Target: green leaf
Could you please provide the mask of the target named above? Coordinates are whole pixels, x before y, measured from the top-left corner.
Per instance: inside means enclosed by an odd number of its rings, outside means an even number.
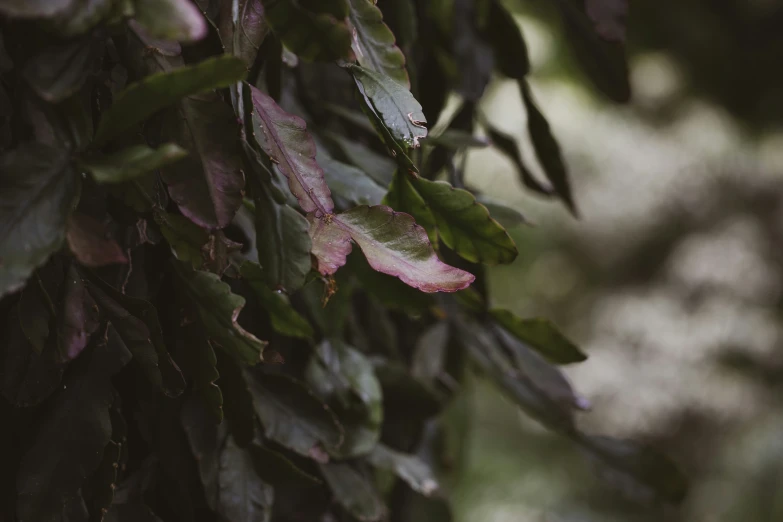
[[[387,510],[380,495],[373,485],[373,480],[353,464],[345,462],[331,462],[320,466],[321,472],[327,484],[334,495],[336,501],[352,515],[363,522],[373,522],[382,520],[387,514]]]
[[[253,397],[255,410],[260,420],[266,437],[299,454],[310,457],[318,461],[329,460],[325,451],[332,452],[339,448],[343,440],[343,430],[331,410],[325,405],[309,390],[297,381],[283,375],[263,374],[249,376],[248,380]]]
[[[421,226],[426,230],[429,240],[432,245],[437,247],[438,243],[437,223],[434,215],[431,209],[419,193],[414,187],[412,183],[412,177],[400,169],[396,173],[387,193],[383,200],[383,204],[392,207],[395,211],[409,213],[415,220],[417,224]]]
[[[513,228],[522,225],[533,226],[524,216],[521,212],[514,208],[485,195],[477,195],[476,200],[488,209],[492,217],[506,229]]]
[[[175,257],[182,262],[190,264],[193,269],[202,269],[205,261],[204,251],[209,241],[209,236],[208,232],[183,216],[168,213],[161,211],[154,211],[153,217],[161,232],[168,243]]]
[[[156,309],[152,304],[144,300],[131,297],[120,292],[91,272],[86,270],[81,273],[86,277],[87,289],[100,308],[103,316],[112,322],[117,332],[155,389],[160,389],[167,395],[173,397],[179,396],[185,388],[185,383],[180,370],[174,362],[167,349]]]
[[[677,504],[681,503],[685,497],[688,489],[687,478],[672,461],[650,447],[639,442],[609,437],[579,434],[575,439],[604,470],[608,480],[624,490],[632,489],[637,491],[641,488],[645,493],[646,498],[653,498]]]
[[[194,270],[180,263],[175,263],[175,270],[184,293],[192,302],[211,341],[215,342],[230,355],[248,364],[253,365],[263,360],[263,353],[266,343],[245,330],[238,324],[237,319],[245,303],[244,298],[231,292],[229,285],[221,281],[219,277],[212,273]]]
[[[487,208],[480,204],[470,192],[462,189],[456,189],[444,181],[432,181],[419,177],[412,179],[412,185],[426,203],[434,216],[439,236],[446,245],[468,261],[487,264],[508,264],[516,258],[518,252],[513,241],[500,224],[491,217]]]
[[[96,145],[101,145],[115,138],[131,127],[143,121],[156,112],[177,102],[182,98],[224,87],[243,80],[246,74],[245,64],[241,59],[230,56],[223,56],[202,61],[197,64],[151,75],[131,85],[119,93],[111,106],[103,115],[94,140]]]
[[[509,11],[505,8],[500,0],[490,0],[489,5],[486,35],[488,41],[492,47],[496,67],[501,73],[510,78],[521,80],[529,73],[530,68],[527,47],[519,26]]]
[[[529,170],[525,164],[523,158],[521,151],[514,137],[508,135],[484,122],[488,134],[494,146],[515,165],[519,176],[525,187],[539,194],[550,197],[553,193],[553,188],[547,184],[540,182]]]
[[[18,323],[27,339],[36,353],[40,355],[44,349],[50,333],[49,325],[52,319],[58,312],[56,308],[65,278],[65,266],[60,257],[54,257],[51,261],[36,271],[31,281],[22,291],[17,305],[19,313]]]
[[[330,140],[338,146],[347,160],[369,176],[378,184],[383,187],[388,187],[392,181],[396,166],[395,163],[386,157],[379,154],[374,151],[361,142],[350,140],[336,134],[330,136]]]
[[[134,9],[135,19],[146,31],[151,37],[186,42],[191,42],[200,40],[206,36],[208,31],[207,21],[197,7],[189,0],[134,0]]]
[[[415,491],[425,496],[430,496],[438,490],[439,486],[433,472],[429,466],[416,456],[398,452],[382,444],[377,444],[367,459],[374,467],[393,471],[399,478],[403,480]]]
[[[238,445],[246,447],[254,440],[256,423],[253,402],[246,376],[239,362],[221,351],[217,351],[217,368],[221,378],[217,382],[224,396],[223,408],[231,433]]]
[[[255,139],[258,144],[288,179],[290,191],[297,199],[301,208],[308,213],[315,212],[317,216],[330,214],[334,207],[329,188],[324,179],[323,171],[316,161],[316,146],[306,129],[306,124],[302,119],[286,112],[278,106],[272,98],[254,87],[245,83],[245,97],[252,102],[252,120]]]
[[[185,159],[169,165],[162,169],[162,178],[168,186],[169,194],[185,216],[201,226],[210,229],[224,228],[230,223],[242,203],[242,195],[245,184],[241,163],[238,125],[231,109],[215,92],[204,95],[189,97],[181,101],[177,111],[170,111],[164,121],[162,132],[166,139],[176,142],[190,153]]]
[[[248,68],[253,65],[261,45],[270,30],[265,18],[264,8],[261,0],[233,0],[231,1],[221,2],[221,11],[218,23],[219,34],[227,52],[242,59]]]
[[[385,412],[387,414],[392,410],[403,410],[408,419],[424,419],[436,415],[442,410],[444,397],[432,387],[411,375],[407,367],[400,363],[377,357],[373,359],[376,375],[382,386],[383,391]]]
[[[333,194],[346,200],[354,205],[366,204],[371,205],[378,205],[384,197],[385,189],[379,185],[370,177],[361,170],[355,167],[333,159],[327,155],[325,151],[319,150],[317,161],[323,170],[326,182]]]
[[[395,36],[383,21],[383,15],[381,11],[375,4],[373,0],[349,0],[350,6],[350,20],[356,33],[352,46],[358,61],[362,66],[385,75],[400,84],[409,89],[410,85],[408,74],[405,67],[405,57],[402,52],[395,44]]]
[[[50,103],[57,103],[77,92],[99,64],[98,62],[103,53],[104,45],[89,36],[80,40],[48,47],[36,55],[26,63],[22,73],[23,77],[40,97]]]
[[[371,362],[360,352],[336,339],[322,341],[316,348],[306,370],[307,382],[320,398],[332,405],[345,429],[345,439],[337,454],[342,458],[354,457],[369,453],[378,442],[383,419],[382,396],[381,387],[376,377]]]
[[[268,522],[272,517],[272,506],[274,498],[274,489],[260,478],[255,469],[251,452],[238,446],[233,438],[229,436],[220,454],[217,479],[219,485],[216,511],[225,521]]]
[[[123,8],[118,6],[119,2],[115,0],[79,0],[73,2],[70,8],[47,21],[47,26],[49,26],[60,35],[70,37],[82,34],[93,28],[105,19]]]
[[[356,65],[352,65],[348,67],[363,95],[368,98],[374,111],[378,115],[393,139],[405,149],[419,147],[419,139],[427,137],[426,119],[419,104],[407,88],[382,74]]]
[[[386,206],[358,206],[329,220],[311,220],[310,234],[313,241],[313,253],[318,260],[319,270],[324,275],[333,274],[339,266],[344,265],[351,250],[351,239],[359,246],[373,269],[399,278],[405,283],[424,292],[453,292],[467,287],[475,279],[472,274],[445,264],[438,258],[429,242],[425,231],[409,215],[395,212]]]
[[[340,59],[350,60],[354,58],[351,48],[352,33],[346,19],[348,12],[347,0],[324,0],[317,2],[301,2],[297,0],[262,0],[267,21],[276,35],[285,46],[301,58],[308,61],[332,61]]]
[[[1,12],[11,17],[28,18],[51,17],[69,8],[75,0],[0,0],[0,12]]]
[[[541,318],[527,319],[521,319],[507,310],[499,309],[494,309],[489,312],[496,322],[517,338],[531,347],[551,362],[557,364],[566,364],[584,361],[588,358],[581,350],[562,334],[550,320]]]
[[[43,264],[54,251],[58,250],[64,241],[67,219],[79,193],[79,181],[70,167],[68,152],[41,144],[27,143],[0,156],[0,172],[4,173],[0,179],[0,297],[21,288],[34,269]]]
[[[286,336],[307,339],[312,339],[313,335],[312,327],[291,305],[286,296],[281,293],[270,290],[265,284],[263,271],[260,265],[246,260],[240,268],[240,275],[249,283],[260,303],[269,313],[272,327],[279,333]]]
[[[183,327],[183,338],[188,349],[182,350],[182,363],[185,374],[192,379],[192,390],[200,397],[207,409],[218,422],[222,422],[224,414],[223,407],[224,401],[222,391],[216,381],[221,377],[217,367],[217,358],[214,348],[207,339],[205,334],[197,323],[192,323]]]
[[[489,140],[476,136],[469,132],[456,129],[448,128],[440,134],[435,136],[431,135],[427,137],[426,145],[440,145],[447,148],[455,150],[460,150],[466,148],[487,148],[490,144]]]
[[[528,118],[528,131],[538,159],[548,179],[552,184],[555,191],[573,214],[577,216],[578,212],[573,198],[564,161],[558,144],[551,131],[549,124],[536,105],[529,88],[526,82],[522,81],[520,85]]]
[[[166,143],[155,149],[142,145],[133,146],[103,157],[87,160],[80,164],[83,169],[89,172],[98,183],[120,183],[132,180],[177,161],[187,156],[187,151],[172,143]]]
[[[88,215],[75,212],[69,217],[66,235],[67,242],[71,252],[82,265],[92,267],[99,267],[114,264],[128,264],[128,259],[122,248],[111,235],[106,224]]]
[[[59,520],[62,507],[77,498],[79,488],[86,477],[96,469],[101,460],[104,448],[110,440],[112,430],[109,409],[113,401],[111,378],[131,359],[131,355],[113,328],[109,325],[107,337],[99,340],[74,366],[62,389],[49,405],[32,437],[30,448],[23,455],[17,477],[17,513],[21,520]]]
[[[271,449],[257,440],[251,445],[248,448],[253,457],[257,472],[262,480],[273,486],[289,486],[293,483],[301,483],[322,484],[321,480],[298,467],[282,453]]]
[[[411,375],[423,382],[432,384],[443,374],[449,338],[449,330],[447,322],[441,321],[433,325],[422,334],[417,341],[414,350],[411,365]]]

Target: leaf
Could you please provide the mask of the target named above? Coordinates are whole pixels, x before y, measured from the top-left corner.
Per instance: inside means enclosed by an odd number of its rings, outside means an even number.
[[[18,323],[27,339],[36,353],[40,355],[44,349],[50,333],[49,325],[58,312],[56,307],[60,297],[62,285],[65,281],[65,266],[59,257],[55,257],[35,273],[31,282],[22,291],[17,305],[18,309]]]
[[[221,351],[217,351],[217,367],[220,377],[217,383],[223,393],[223,409],[232,435],[237,444],[242,447],[247,447],[254,440],[256,423],[252,397],[246,375],[238,361]]]
[[[332,61],[340,59],[350,60],[354,58],[351,48],[352,32],[346,20],[348,13],[347,0],[322,0],[318,2],[301,2],[297,0],[262,0],[268,24],[285,46],[301,58],[308,61]]]
[[[443,395],[436,392],[434,388],[412,376],[407,367],[400,363],[377,357],[373,359],[376,375],[382,386],[384,401],[384,412],[387,416],[386,423],[393,423],[393,420],[389,418],[394,411],[403,412],[407,422],[413,419],[425,419],[436,415],[443,409]]]
[[[81,167],[92,175],[96,182],[112,184],[126,182],[137,178],[175,162],[187,156],[187,151],[172,143],[166,143],[155,149],[142,145],[132,146],[104,157],[88,160],[81,163]]]
[[[283,335],[296,338],[311,339],[314,334],[311,326],[291,305],[286,296],[281,293],[270,290],[264,282],[263,270],[260,265],[246,260],[240,268],[240,275],[249,283],[260,303],[270,315],[271,324],[274,330]]]
[[[219,277],[212,273],[194,270],[180,263],[176,263],[175,270],[185,294],[195,306],[202,323],[211,340],[215,342],[230,355],[248,364],[253,365],[263,360],[263,353],[266,343],[245,330],[238,324],[237,319],[245,303],[244,298],[231,292],[229,285],[221,281]]]
[[[627,0],[586,0],[585,5],[587,16],[594,22],[596,31],[604,40],[624,42],[626,35],[626,21],[628,14],[629,6]]]
[[[427,136],[426,119],[419,104],[408,89],[383,74],[355,65],[348,67],[363,94],[369,99],[373,109],[378,115],[394,140],[402,144],[404,148],[415,148],[419,146],[418,140]]]
[[[426,233],[409,215],[395,212],[386,206],[358,206],[329,220],[312,220],[310,232],[313,242],[313,253],[318,260],[319,270],[324,275],[330,274],[345,263],[346,257],[351,250],[350,239],[357,243],[373,269],[399,278],[405,283],[424,292],[452,292],[468,287],[475,278],[472,274],[450,266],[440,261],[429,243]]]
[[[47,21],[58,34],[69,37],[79,35],[88,31],[97,25],[106,18],[122,9],[115,0],[78,0],[72,3],[71,8],[59,14],[52,19]]]
[[[500,0],[490,0],[488,14],[486,37],[492,48],[496,67],[507,77],[519,80],[523,79],[529,72],[530,68],[527,47],[519,26],[509,11],[505,8]]]
[[[457,129],[448,128],[437,136],[429,135],[425,144],[434,145],[440,145],[447,148],[455,150],[460,150],[466,148],[487,148],[491,143],[485,138],[475,136],[470,132]]]
[[[343,431],[332,412],[306,388],[298,382],[284,375],[263,374],[249,376],[248,380],[253,397],[255,410],[260,420],[266,437],[299,454],[321,461],[329,458],[323,451],[336,451],[343,442]]]
[[[37,94],[43,99],[51,103],[57,103],[77,92],[99,64],[98,61],[103,53],[104,47],[102,43],[90,37],[86,37],[75,41],[48,47],[36,55],[25,64],[22,74],[25,79]]]
[[[119,244],[110,237],[106,226],[88,215],[79,213],[75,213],[70,216],[66,233],[66,237],[70,250],[81,264],[90,267],[97,267],[114,264],[128,264],[128,259]]]
[[[551,362],[557,364],[566,364],[585,361],[588,357],[581,350],[562,334],[552,322],[546,319],[537,318],[531,319],[522,319],[503,309],[494,309],[489,312],[495,320],[500,325],[517,338],[531,347]]]
[[[393,471],[397,476],[403,480],[416,492],[428,497],[434,494],[440,488],[430,467],[415,455],[410,455],[396,451],[382,444],[377,444],[367,459],[374,467]]]
[[[227,521],[266,522],[270,521],[272,516],[272,506],[274,498],[274,489],[259,477],[254,466],[252,456],[249,450],[239,448],[233,438],[229,436],[220,454],[218,473],[218,499],[216,510]]]
[[[410,214],[415,220],[417,224],[424,228],[432,245],[437,246],[438,242],[437,223],[431,209],[419,193],[414,187],[412,183],[413,177],[409,175],[402,170],[398,170],[382,203],[387,205],[399,212],[404,212]]]
[[[183,337],[188,348],[182,351],[182,363],[185,374],[192,379],[192,389],[202,400],[207,409],[218,422],[222,422],[224,414],[223,409],[224,399],[220,386],[215,382],[221,377],[217,367],[217,358],[214,349],[201,328],[195,322],[183,327]]]
[[[126,504],[114,504],[109,510],[104,517],[103,522],[162,522],[147,505],[139,503],[128,503]]]
[[[360,352],[336,339],[322,341],[316,348],[305,371],[308,383],[319,397],[332,405],[345,428],[345,439],[337,454],[341,458],[355,457],[369,453],[378,442],[383,419],[382,392],[371,362]]]
[[[117,333],[133,355],[134,361],[138,363],[149,381],[156,390],[160,389],[167,395],[173,397],[179,396],[185,388],[185,383],[180,370],[171,357],[166,347],[157,312],[152,304],[144,300],[128,296],[115,289],[90,271],[84,271],[88,291],[100,308],[104,317],[111,321]]]
[[[373,0],[349,0],[350,6],[349,18],[355,31],[352,47],[359,63],[364,67],[371,69],[388,77],[410,90],[410,83],[405,65],[405,57],[401,50],[395,45],[395,36],[383,21],[383,15],[381,11],[375,4]]]
[[[530,172],[524,162],[522,154],[516,141],[513,137],[502,132],[484,122],[487,131],[494,146],[515,165],[521,180],[525,187],[539,194],[546,196],[551,196],[554,191],[552,187],[537,180],[535,176]]]
[[[606,40],[603,36],[598,33],[594,21],[590,19],[582,6],[587,4],[579,4],[565,0],[560,0],[556,3],[564,23],[564,32],[570,47],[581,67],[595,87],[614,102],[621,103],[627,103],[631,97],[631,90],[629,80],[629,74],[623,42]]]
[[[101,340],[82,358],[75,364],[62,389],[47,408],[40,424],[32,436],[31,446],[22,457],[17,478],[17,512],[20,520],[58,520],[63,506],[76,498],[82,482],[100,463],[104,448],[111,438],[111,423],[109,409],[113,401],[113,390],[110,379],[130,360],[131,355],[113,328],[109,325],[107,337]]]
[[[265,17],[264,8],[261,0],[238,0],[229,2],[221,2],[221,12],[218,24],[219,34],[227,52],[242,59],[249,68],[254,63],[260,47],[269,30]]]
[[[59,357],[61,362],[71,361],[79,356],[88,344],[92,335],[96,332],[99,326],[99,319],[96,304],[75,267],[71,265],[67,271],[63,287],[63,295],[57,333]]]
[[[120,401],[119,394],[115,392],[114,402],[110,411],[111,428],[112,428],[111,438],[103,451],[103,456],[100,463],[95,471],[87,480],[82,489],[86,502],[89,506],[89,510],[93,515],[93,519],[102,520],[106,512],[114,501],[114,494],[122,464],[123,453],[127,433],[127,425],[120,410]]]
[[[446,354],[449,337],[449,331],[447,322],[441,321],[433,325],[422,334],[417,341],[414,350],[411,365],[411,375],[425,383],[433,383],[443,372],[446,358]]]
[[[324,179],[323,171],[315,161],[316,149],[314,142],[307,132],[305,123],[301,118],[287,113],[280,108],[272,98],[245,82],[246,98],[252,101],[252,119],[257,143],[278,167],[287,178],[291,192],[297,199],[301,208],[308,213],[315,212],[317,216],[330,214],[334,207],[329,189]]]
[[[346,462],[331,462],[326,464],[322,464],[320,468],[326,482],[334,495],[336,501],[352,515],[361,521],[366,522],[380,521],[386,516],[387,510],[381,497],[374,487],[371,479],[354,465]]]
[[[606,478],[624,490],[641,491],[646,499],[652,497],[677,504],[681,503],[686,496],[688,488],[687,479],[673,462],[650,447],[635,441],[619,439],[610,437],[579,434],[575,440],[587,451],[590,456],[601,464],[606,474]]]
[[[386,190],[361,170],[353,166],[338,161],[331,158],[323,152],[319,151],[317,161],[323,170],[325,179],[333,194],[346,200],[354,205],[361,204],[376,205],[380,203],[384,196]]]
[[[162,176],[171,197],[183,214],[200,226],[210,229],[219,229],[228,225],[241,205],[245,182],[241,167],[240,149],[238,139],[238,128],[235,117],[229,106],[224,103],[216,93],[188,97],[181,102],[176,112],[172,111],[164,121],[162,132],[165,138],[176,142],[190,153],[185,159],[162,168]]]
[[[413,186],[426,203],[435,219],[439,236],[446,245],[468,261],[487,264],[508,264],[516,258],[518,252],[513,241],[501,225],[490,216],[488,210],[478,202],[470,192],[462,189],[456,189],[444,181],[432,181],[419,177],[412,179]]]
[[[168,213],[161,211],[154,211],[153,217],[166,241],[168,242],[175,257],[182,262],[187,263],[194,269],[200,269],[205,266],[204,251],[209,241],[209,236],[208,232],[183,216]]]
[[[357,252],[348,257],[347,267],[358,279],[363,289],[375,297],[385,306],[392,309],[402,311],[410,315],[422,314],[434,305],[433,296],[423,293],[405,284],[396,277],[377,272],[370,267],[363,255]]]
[[[362,112],[364,113],[370,124],[369,126],[386,146],[388,151],[395,160],[398,166],[409,171],[418,172],[418,168],[409,155],[409,149],[406,143],[396,139],[384,122],[380,115],[376,112],[370,99],[364,93],[361,87],[357,84]]]
[[[101,145],[117,137],[127,129],[143,121],[158,111],[175,103],[182,98],[224,87],[243,80],[246,74],[244,62],[238,58],[230,56],[222,56],[202,61],[197,64],[150,75],[126,88],[118,94],[110,108],[103,114],[94,139],[95,145]]]
[[[195,5],[189,0],[134,0],[134,11],[135,19],[146,31],[152,37],[185,42],[193,42],[203,39],[208,34],[208,27],[205,18]]]
[[[27,18],[51,17],[69,8],[75,0],[0,0],[0,12],[12,17]]]
[[[506,229],[513,228],[522,225],[526,225],[533,226],[524,216],[521,212],[499,201],[484,195],[477,195],[476,200],[488,209],[492,217]]]
[[[528,118],[528,131],[538,159],[547,177],[556,192],[566,205],[573,215],[577,216],[578,212],[571,191],[566,169],[559,146],[552,133],[549,124],[536,105],[528,85],[523,81],[520,85]]]
[[[364,144],[335,134],[330,136],[331,140],[338,146],[345,156],[347,160],[369,176],[378,184],[383,187],[388,187],[392,181],[394,172],[396,167],[394,163],[386,157],[375,152]]]
[[[33,270],[47,260],[50,254],[59,249],[65,238],[65,228],[68,217],[79,193],[79,181],[69,166],[67,151],[56,149],[43,144],[27,143],[0,156],[0,172],[4,173],[0,179],[0,297],[21,288]]]

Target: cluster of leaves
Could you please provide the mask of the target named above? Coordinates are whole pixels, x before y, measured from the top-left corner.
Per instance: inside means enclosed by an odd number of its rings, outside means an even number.
[[[518,251],[504,227],[525,222],[519,213],[465,189],[461,161],[467,148],[489,146],[489,140],[475,136],[480,126],[496,147],[513,158],[525,185],[576,210],[559,149],[525,79],[529,69],[523,37],[511,14],[496,0],[313,0],[0,0],[0,333],[0,519],[27,522],[62,520],[450,520],[448,497],[436,478],[452,462],[438,415],[456,396],[465,373],[479,368],[543,425],[574,439],[613,476],[663,501],[680,499],[684,483],[676,468],[641,444],[584,434],[575,427],[574,411],[587,407],[555,365],[583,361],[586,356],[546,320],[521,318],[489,306],[483,266],[513,261]],[[478,103],[494,70],[517,80],[527,109],[530,137],[548,181],[536,179],[525,165],[515,142],[482,119]],[[611,11],[562,0],[562,7],[589,65],[617,70],[617,19]],[[442,115],[449,93],[458,93],[461,105],[452,119]],[[440,131],[428,134],[427,124],[441,120]]]

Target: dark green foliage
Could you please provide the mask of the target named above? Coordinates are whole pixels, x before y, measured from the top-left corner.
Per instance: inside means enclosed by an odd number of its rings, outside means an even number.
[[[525,223],[519,211],[468,192],[454,154],[490,144],[474,132],[482,125],[495,145],[514,160],[526,185],[575,207],[564,161],[544,115],[536,108],[525,78],[530,69],[522,33],[500,1],[457,0],[449,19],[449,3],[435,0],[210,0],[38,1],[0,0],[0,311],[1,519],[23,521],[170,521],[413,520],[451,520],[447,491],[437,480],[446,471],[430,458],[435,442],[423,433],[453,400],[466,373],[479,369],[544,426],[571,438],[603,466],[648,489],[662,501],[679,501],[686,487],[675,466],[639,444],[581,433],[573,413],[588,406],[554,365],[583,361],[587,357],[547,320],[521,318],[487,307],[484,265],[512,262],[518,251],[504,227]],[[494,69],[519,81],[535,151],[552,189],[530,176],[515,142],[481,118],[476,106]],[[594,76],[615,99],[627,98],[616,54],[618,27],[563,0],[564,14],[589,57]],[[445,131],[428,137],[427,122],[435,123],[450,91],[462,92],[468,100]]]

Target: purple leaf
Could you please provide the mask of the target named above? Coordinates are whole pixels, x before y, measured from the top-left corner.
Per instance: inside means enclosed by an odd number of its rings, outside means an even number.
[[[113,239],[109,237],[107,228],[97,220],[84,214],[74,214],[69,218],[66,236],[69,248],[82,265],[93,267],[98,267],[113,264],[126,264],[128,260],[120,245]]]
[[[297,199],[301,208],[308,213],[314,212],[316,217],[322,217],[332,213],[334,206],[329,189],[324,179],[324,172],[315,161],[316,147],[306,128],[305,122],[299,117],[289,114],[280,108],[273,99],[256,88],[246,83],[252,100],[252,125],[256,140],[261,147],[288,179],[291,192]]]
[[[472,274],[443,263],[436,255],[423,228],[417,225],[411,215],[395,212],[387,206],[359,206],[338,215],[330,216],[317,222],[311,221],[311,235],[313,242],[313,253],[318,260],[318,270],[325,275],[331,274],[342,265],[351,249],[350,240],[358,244],[373,269],[397,277],[405,283],[424,292],[452,292],[466,288],[476,279]]]

